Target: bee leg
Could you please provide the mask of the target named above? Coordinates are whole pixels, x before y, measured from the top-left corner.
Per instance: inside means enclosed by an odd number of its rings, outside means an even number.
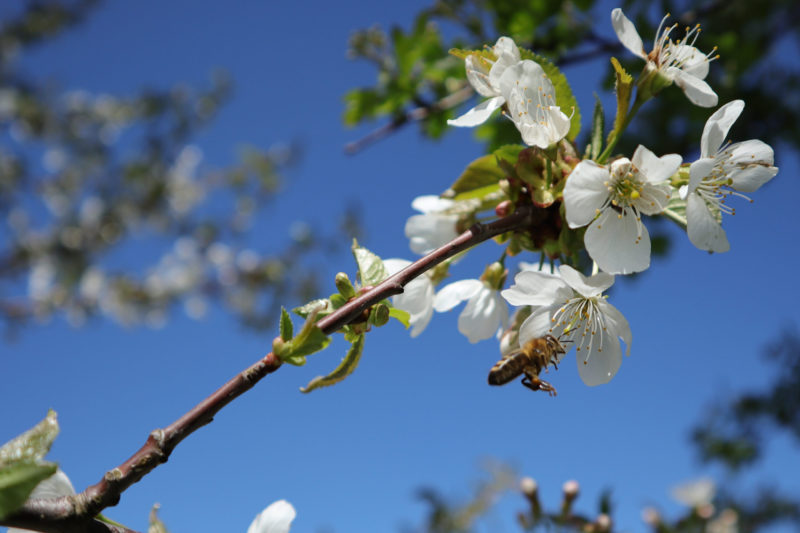
[[[522,384],[527,387],[534,391],[541,390],[546,392],[552,397],[557,395],[556,389],[548,382],[540,379],[537,375],[533,375],[526,372],[525,376],[522,380]]]

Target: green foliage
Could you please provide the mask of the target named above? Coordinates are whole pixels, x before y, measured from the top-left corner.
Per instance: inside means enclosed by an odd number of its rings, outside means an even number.
[[[147,533],[168,533],[168,530],[165,525],[158,516],[157,513],[160,507],[157,503],[152,508],[150,512],[149,519],[149,523]]]
[[[410,326],[410,314],[403,310],[399,309],[395,307],[389,307],[389,316],[398,320],[407,330]]]
[[[628,115],[633,87],[633,79],[621,65],[617,59],[612,56],[611,61],[615,74],[615,86],[617,109],[614,125],[608,136],[607,142],[610,143],[614,140],[616,140],[627,124]]]
[[[599,97],[595,96],[595,105],[593,113],[591,136],[590,143],[586,150],[588,150],[587,157],[595,161],[602,151],[603,145],[603,137],[605,120],[603,107]]]
[[[48,452],[59,431],[57,420],[55,412],[51,410],[44,419],[31,429],[8,442],[0,448],[0,519],[13,512],[23,504],[33,490],[40,482],[54,474],[57,468],[56,464],[43,461],[44,457]]]
[[[319,311],[312,311],[307,317],[303,327],[296,336],[287,341],[273,343],[273,351],[282,361],[297,366],[301,366],[305,364],[305,357],[322,350],[330,343],[330,338],[321,331],[315,324],[319,317]],[[286,316],[288,319],[288,312]],[[283,317],[281,321],[283,324]]]
[[[345,356],[335,370],[326,376],[319,376],[311,380],[306,387],[300,389],[302,393],[307,393],[319,388],[333,385],[340,382],[352,373],[358,365],[363,349],[365,334],[359,334],[351,341],[351,345]]]
[[[281,308],[280,329],[280,334],[281,338],[285,341],[289,341],[293,336],[293,325],[289,314],[284,307]]]
[[[353,240],[352,251],[358,266],[358,279],[362,287],[378,284],[385,279],[388,275],[381,259],[367,249],[358,245],[357,241]]]
[[[513,166],[516,162],[519,153],[525,148],[521,145],[506,145],[487,155],[479,158],[471,162],[451,186],[446,196],[459,200],[472,198],[492,190],[507,175],[506,164]]]

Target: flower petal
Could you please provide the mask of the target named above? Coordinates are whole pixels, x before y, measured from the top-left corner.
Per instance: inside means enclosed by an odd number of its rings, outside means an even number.
[[[697,193],[690,193],[687,200],[686,216],[687,218],[687,231],[689,239],[697,248],[711,252],[723,253],[729,250],[730,246],[725,233],[720,224],[712,214],[704,200]]]
[[[558,276],[543,272],[529,271],[521,271],[514,277],[514,285],[500,293],[511,305],[518,306],[528,305],[535,306],[547,306],[567,298],[571,295],[571,291],[565,282]]]
[[[573,289],[586,298],[591,298],[599,295],[612,286],[615,280],[614,276],[605,272],[601,272],[588,278],[580,272],[568,265],[561,265],[558,270],[565,282]]]
[[[627,49],[639,57],[646,59],[646,53],[645,53],[642,40],[633,24],[624,14],[620,8],[617,8],[612,11],[611,16],[612,25],[620,41]]]
[[[438,213],[446,210],[452,207],[455,203],[453,200],[442,198],[436,195],[424,195],[415,198],[412,202],[412,208],[423,213]]]
[[[393,275],[399,272],[411,264],[411,261],[403,259],[393,258],[388,259],[384,259],[383,262],[385,268],[389,276]]]
[[[609,169],[590,160],[584,160],[579,163],[568,176],[564,189],[563,195],[567,221],[571,228],[584,226],[593,220],[597,214],[598,210],[602,208],[609,195],[606,183],[610,178]]]
[[[701,139],[701,158],[712,157],[716,155],[723,143],[732,125],[740,115],[744,107],[744,102],[741,100],[735,100],[726,104],[713,113],[706,122]]]
[[[460,315],[458,321],[458,330],[467,337],[470,343],[474,343],[493,337],[505,315],[507,322],[507,309],[504,302],[497,297],[497,291],[484,286],[471,298]]]
[[[579,374],[584,383],[589,386],[595,386],[607,383],[614,377],[621,365],[622,357],[620,344],[616,337],[613,338],[605,333],[601,342],[594,342],[590,348],[585,348],[576,354],[577,363]]]
[[[410,247],[412,251],[418,254],[424,255],[455,238],[457,235],[455,228],[458,218],[456,215],[442,215],[434,213],[428,214],[416,215],[410,217],[407,221],[405,228],[405,235],[410,239]]]
[[[482,61],[471,55],[465,59],[465,67],[467,79],[474,89],[482,96],[487,98],[497,96],[498,92],[493,88],[489,79],[489,72]]]
[[[606,328],[609,334],[614,338],[620,338],[626,343],[626,356],[629,356],[632,343],[632,333],[628,322],[619,310],[605,300],[598,300],[598,307],[606,322]]]
[[[521,60],[519,49],[512,39],[508,37],[500,37],[492,49],[497,58],[489,72],[489,81],[496,95],[501,94],[500,87],[500,80],[506,69],[515,65]]]
[[[280,500],[273,503],[263,510],[254,520],[248,529],[247,533],[288,533],[292,522],[296,516],[296,512],[293,506],[285,500]]]
[[[701,107],[713,107],[717,105],[718,101],[718,97],[711,87],[704,81],[675,67],[668,67],[666,73],[668,77],[672,77],[677,85],[682,89],[687,97],[692,103]]]
[[[560,332],[557,334],[552,321],[553,314],[559,309],[560,304],[551,306],[541,307],[535,310],[523,323],[520,327],[519,334],[519,344],[522,345],[536,338],[539,338],[548,334],[554,334],[557,338],[560,337]]]
[[[569,131],[570,127],[570,120],[565,113],[562,112],[558,106],[543,106],[541,109],[542,113],[541,120],[537,121],[529,114],[524,116],[529,120],[522,120],[515,122],[521,134],[523,141],[530,146],[536,146],[542,148],[546,148],[564,138]]]
[[[587,251],[600,268],[609,274],[628,274],[645,270],[649,267],[651,245],[648,231],[636,217],[627,211],[622,216],[610,208],[604,210],[599,218],[592,223],[587,230],[584,239]]]
[[[448,284],[439,291],[434,299],[434,309],[439,312],[445,312],[450,310],[463,301],[471,298],[481,290],[484,286],[481,281],[474,279],[467,279]]]
[[[690,178],[687,190],[688,194],[692,194],[705,178],[710,175],[714,169],[715,161],[713,158],[704,158],[693,162],[690,166]]]
[[[483,123],[490,118],[493,113],[505,103],[505,99],[501,96],[497,96],[482,102],[466,112],[465,114],[455,119],[448,120],[447,123],[452,126],[461,127],[472,127]]]
[[[663,182],[677,172],[682,162],[682,157],[677,154],[668,154],[659,158],[651,151],[642,145],[639,145],[634,152],[631,163],[640,171],[641,176],[648,182],[652,184]]]

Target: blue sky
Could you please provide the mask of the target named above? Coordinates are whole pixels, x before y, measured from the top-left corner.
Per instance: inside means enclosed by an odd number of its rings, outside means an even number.
[[[589,389],[578,378],[573,353],[550,379],[560,393],[555,400],[514,384],[489,389],[485,376],[499,355],[494,341],[471,345],[456,330],[457,311],[437,316],[423,335],[413,340],[397,325],[370,333],[361,365],[353,376],[339,386],[302,396],[297,387],[335,367],[345,347],[338,342],[300,368],[284,367],[220,413],[214,422],[184,441],[167,462],[130,489],[107,515],[133,528],[146,529],[147,513],[154,502],[162,503],[161,516],[172,531],[244,531],[256,513],[275,499],[288,498],[298,510],[295,532],[389,532],[422,521],[424,507],[413,497],[417,487],[430,485],[457,499],[469,496],[486,457],[506,461],[539,481],[545,502],[556,505],[562,482],[576,478],[583,485],[579,508],[592,511],[603,488],[613,488],[617,522],[624,531],[644,530],[638,511],[651,503],[672,514],[680,509],[667,496],[670,486],[704,473],[726,482],[718,470],[700,468],[688,446],[688,430],[711,400],[769,382],[769,371],[758,358],[763,345],[800,317],[793,297],[800,293],[797,277],[797,156],[775,146],[779,176],[725,220],[732,252],[712,256],[697,250],[676,230],[674,252],[634,281],[618,280],[611,302],[627,316],[634,334],[632,353],[610,385]],[[413,197],[442,191],[481,150],[467,130],[456,131],[436,143],[421,139],[413,126],[353,157],[344,155],[342,146],[370,129],[345,130],[341,125],[342,95],[350,88],[373,83],[372,67],[345,59],[347,38],[353,30],[374,24],[407,26],[425,2],[240,2],[233,4],[185,2],[107,2],[85,24],[24,59],[24,70],[59,81],[64,88],[129,95],[143,87],[205,82],[214,67],[225,67],[235,82],[235,94],[216,121],[195,139],[209,166],[229,165],[242,143],[263,147],[296,138],[308,144],[302,164],[291,172],[284,193],[254,228],[253,243],[278,250],[291,221],[304,219],[320,227],[336,219],[344,206],[357,199],[368,234],[365,244],[383,257],[412,257],[402,231]],[[268,351],[273,334],[253,334],[216,309],[202,322],[177,314],[165,329],[126,328],[100,321],[76,330],[58,320],[26,330],[17,342],[0,345],[1,443],[41,420],[49,407],[58,410],[62,431],[51,453],[81,491],[138,449],[152,429],[169,424],[225,381]],[[797,464],[798,454],[789,442],[777,438],[756,472],[734,482],[742,486],[769,480],[797,495],[800,481],[786,475],[786,464]],[[514,493],[503,498],[479,531],[516,532],[512,518],[525,502]],[[588,118],[599,66],[566,72]],[[451,271],[455,279],[476,277],[500,251],[490,243]],[[319,266],[330,281],[323,294],[331,292],[336,271],[354,272],[348,255]],[[612,34],[607,13],[600,13],[598,31]],[[732,140],[746,140],[747,132],[733,128]]]

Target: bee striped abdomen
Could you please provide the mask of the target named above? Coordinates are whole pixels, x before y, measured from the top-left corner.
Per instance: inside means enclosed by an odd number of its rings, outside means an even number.
[[[488,377],[488,383],[491,385],[502,385],[509,382],[521,374],[529,363],[529,360],[526,354],[522,352],[515,352],[504,357],[495,364],[490,371]]]

